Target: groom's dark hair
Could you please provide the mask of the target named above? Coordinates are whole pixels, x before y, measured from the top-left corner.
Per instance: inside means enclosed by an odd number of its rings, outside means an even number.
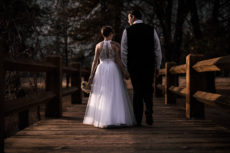
[[[134,8],[130,10],[129,13],[130,14],[134,16],[136,17],[134,18],[141,19],[142,17],[142,15],[140,9],[136,8]]]

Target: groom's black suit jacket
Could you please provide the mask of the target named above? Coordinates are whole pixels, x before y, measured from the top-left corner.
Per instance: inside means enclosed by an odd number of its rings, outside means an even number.
[[[140,124],[142,119],[143,111],[143,100],[145,101],[146,105],[146,109],[145,113],[147,118],[149,119],[153,118],[151,117],[153,112],[152,108],[153,104],[152,100],[153,96],[153,86],[152,88],[153,79],[155,64],[155,53],[154,48],[155,50],[154,37],[154,29],[152,26],[142,23],[137,23],[133,25],[126,29],[127,33],[127,45],[128,49],[127,60],[127,67],[129,72],[133,87],[133,103],[134,113],[138,124]]]
[[[134,72],[138,71],[147,72],[154,71],[155,63],[154,44],[154,29],[152,26],[142,23],[138,23],[126,28],[127,32],[128,51],[127,60],[127,67],[129,72]]]

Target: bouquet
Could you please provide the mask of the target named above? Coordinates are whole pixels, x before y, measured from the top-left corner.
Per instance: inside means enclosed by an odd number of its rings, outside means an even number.
[[[88,85],[88,82],[84,81],[81,82],[81,87],[82,91],[88,94],[89,94],[91,90]]]

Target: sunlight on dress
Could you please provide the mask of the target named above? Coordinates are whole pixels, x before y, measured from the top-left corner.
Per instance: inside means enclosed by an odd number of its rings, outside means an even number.
[[[110,41],[104,41],[103,47],[100,56],[100,63],[97,68],[93,81],[92,88],[88,101],[84,118],[83,123],[84,124],[94,125],[96,127],[105,128],[111,126],[132,126],[136,123],[131,103],[126,87],[122,78],[122,75],[120,70],[115,62],[115,53],[112,49]]]

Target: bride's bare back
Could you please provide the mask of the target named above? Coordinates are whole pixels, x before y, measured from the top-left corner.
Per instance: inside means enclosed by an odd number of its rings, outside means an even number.
[[[105,47],[105,52],[103,52],[102,53],[104,44],[106,41],[102,41],[97,44],[95,50],[95,54],[92,66],[91,72],[92,76],[89,78],[90,84],[91,82],[93,77],[100,59],[108,58],[115,59],[115,61],[118,65],[121,71],[125,77],[126,78],[130,77],[129,76],[128,72],[126,71],[124,66],[121,60],[120,51],[120,44],[114,41],[108,41],[110,43],[111,47],[111,49],[108,48],[108,46],[107,46],[107,50]]]

